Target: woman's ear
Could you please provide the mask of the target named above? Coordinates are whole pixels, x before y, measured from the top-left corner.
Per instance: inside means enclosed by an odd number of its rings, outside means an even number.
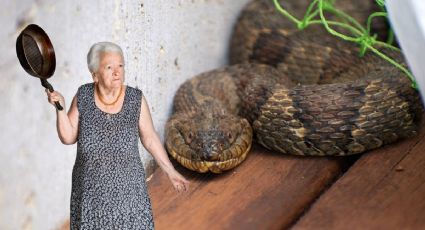
[[[98,78],[96,73],[94,72],[91,73],[93,80],[94,83],[98,83]]]

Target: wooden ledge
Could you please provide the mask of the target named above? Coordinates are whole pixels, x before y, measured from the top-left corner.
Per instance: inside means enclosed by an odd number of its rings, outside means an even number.
[[[282,229],[291,227],[297,229],[425,229],[425,122],[421,122],[420,134],[412,138],[390,145],[357,157],[293,157],[271,152],[257,145],[254,146],[248,158],[237,168],[220,175],[195,173],[184,168],[173,162],[177,169],[191,181],[190,191],[184,194],[177,194],[173,189],[166,175],[160,170],[156,170],[148,184],[152,202],[156,229]]]
[[[354,158],[312,158],[287,156],[270,152],[259,146],[254,146],[248,158],[237,168],[220,175],[212,174],[200,174],[185,169],[179,166],[174,162],[177,169],[192,182],[189,192],[185,194],[177,194],[173,189],[167,177],[161,170],[157,170],[148,184],[153,207],[156,229],[279,229],[283,226],[289,226],[303,213],[304,209],[312,203],[347,167]]]

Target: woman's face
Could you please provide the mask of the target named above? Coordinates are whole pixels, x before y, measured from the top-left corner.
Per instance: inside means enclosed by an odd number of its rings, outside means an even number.
[[[124,61],[122,57],[119,53],[111,52],[104,52],[106,53],[101,53],[100,58],[98,70],[93,74],[93,78],[95,82],[106,88],[114,88],[121,87],[124,81]]]

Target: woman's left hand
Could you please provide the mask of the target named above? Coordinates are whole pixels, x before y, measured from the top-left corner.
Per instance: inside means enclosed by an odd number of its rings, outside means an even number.
[[[189,181],[184,178],[181,174],[174,169],[169,174],[168,172],[168,176],[175,190],[180,193],[181,192],[185,192],[189,190]]]

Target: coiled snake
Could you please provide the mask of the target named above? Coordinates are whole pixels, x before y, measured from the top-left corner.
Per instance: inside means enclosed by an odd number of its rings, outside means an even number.
[[[256,0],[247,5],[240,16],[233,34],[230,47],[230,66],[200,74],[185,82],[178,90],[174,98],[174,112],[166,125],[166,147],[169,153],[185,167],[195,171],[219,173],[237,166],[247,157],[253,139],[265,147],[286,154],[317,156],[330,155],[340,156],[361,153],[412,135],[416,134],[416,124],[422,110],[418,95],[402,72],[373,54],[367,53],[363,58],[359,58],[358,47],[334,37],[317,26],[298,31],[293,24],[277,13],[271,0]],[[369,13],[373,1],[351,1],[340,6],[357,18],[364,19]],[[290,11],[302,13],[309,1],[281,1]],[[390,54],[402,62],[400,54]]]

